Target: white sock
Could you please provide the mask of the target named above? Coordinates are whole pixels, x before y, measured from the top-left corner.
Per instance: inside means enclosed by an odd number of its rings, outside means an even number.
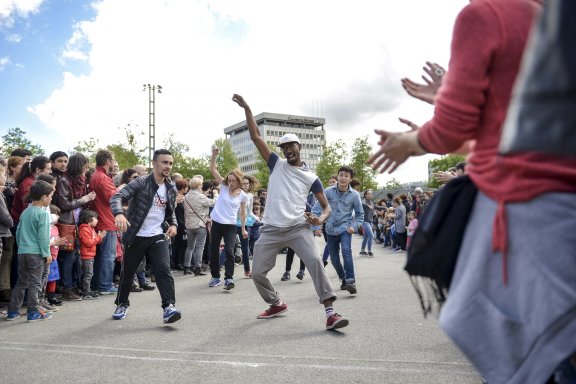
[[[279,299],[272,305],[275,306],[281,306],[283,303],[281,299]]]
[[[330,306],[325,308],[326,316],[328,318],[333,315],[335,314],[335,310]]]

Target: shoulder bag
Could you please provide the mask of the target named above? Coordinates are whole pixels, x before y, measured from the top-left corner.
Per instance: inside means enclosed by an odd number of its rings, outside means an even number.
[[[59,237],[65,239],[66,243],[59,246],[60,250],[68,251],[72,251],[76,249],[76,244],[77,230],[76,225],[68,224],[57,223],[55,224],[58,229],[59,233]]]
[[[432,311],[435,304],[439,310],[445,300],[451,281],[462,241],[478,189],[468,176],[461,176],[452,180],[435,194],[419,218],[419,224],[414,234],[408,251],[406,264],[404,269],[409,275],[420,301],[425,316]]]
[[[211,228],[211,220],[206,220],[208,221],[203,220],[194,209],[186,199],[184,197],[184,200],[188,206],[192,209],[195,215],[204,223],[207,230],[209,232]]]

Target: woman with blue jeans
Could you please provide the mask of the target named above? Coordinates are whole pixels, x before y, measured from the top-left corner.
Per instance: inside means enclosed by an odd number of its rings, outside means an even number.
[[[244,175],[241,185],[242,190],[246,193],[247,199],[246,208],[246,230],[250,232],[250,229],[259,218],[253,213],[253,207],[254,197],[253,192],[258,189],[259,183],[255,177],[248,175]],[[236,231],[240,241],[245,277],[251,278],[251,273],[249,255],[250,248],[249,245],[249,238],[243,236],[242,231],[240,212],[238,212],[236,227],[237,225]]]
[[[364,198],[362,201],[362,205],[364,213],[364,220],[362,224],[363,230],[363,242],[362,240],[360,255],[363,256],[367,255],[372,258],[373,254],[371,250],[373,238],[372,224],[374,213],[374,203],[372,200],[372,191],[367,189],[364,193]],[[366,248],[369,252],[365,253]]]

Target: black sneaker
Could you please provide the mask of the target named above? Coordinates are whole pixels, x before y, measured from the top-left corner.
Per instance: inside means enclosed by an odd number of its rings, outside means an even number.
[[[368,257],[373,257],[373,253],[370,251],[367,253]]]
[[[282,281],[287,281],[291,279],[290,273],[289,272],[285,272],[282,277],[281,280]]]
[[[347,290],[347,285],[345,281],[342,281],[340,289],[343,290]]]
[[[304,276],[305,276],[305,272],[303,271],[299,271],[296,276],[299,280],[303,280]]]
[[[146,291],[151,291],[156,289],[156,287],[155,286],[148,283],[145,283],[140,285],[141,289],[145,290]]]
[[[346,283],[345,286],[345,290],[346,290],[351,294],[355,294],[357,293],[357,289],[356,288],[355,283]]]
[[[59,306],[63,305],[62,304],[62,301],[57,298],[55,297],[57,296],[51,296],[47,298],[48,303],[52,305]]]
[[[358,254],[361,256],[365,256],[368,254],[364,251],[362,251]]]
[[[143,288],[136,286],[138,285],[133,284],[130,290],[130,292],[142,292],[143,290]]]
[[[100,298],[98,297],[100,296],[96,294],[92,291],[90,291],[85,293],[84,293],[82,297],[84,301],[85,300],[92,300]]]

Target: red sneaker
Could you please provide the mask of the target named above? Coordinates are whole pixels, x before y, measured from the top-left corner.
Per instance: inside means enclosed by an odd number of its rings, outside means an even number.
[[[266,319],[274,317],[283,313],[287,311],[288,307],[287,304],[283,303],[283,304],[278,306],[276,305],[272,305],[265,311],[261,313],[256,317],[259,319]]]
[[[332,330],[341,328],[345,327],[349,324],[349,320],[343,317],[336,313],[327,318],[326,327],[327,330]]]

